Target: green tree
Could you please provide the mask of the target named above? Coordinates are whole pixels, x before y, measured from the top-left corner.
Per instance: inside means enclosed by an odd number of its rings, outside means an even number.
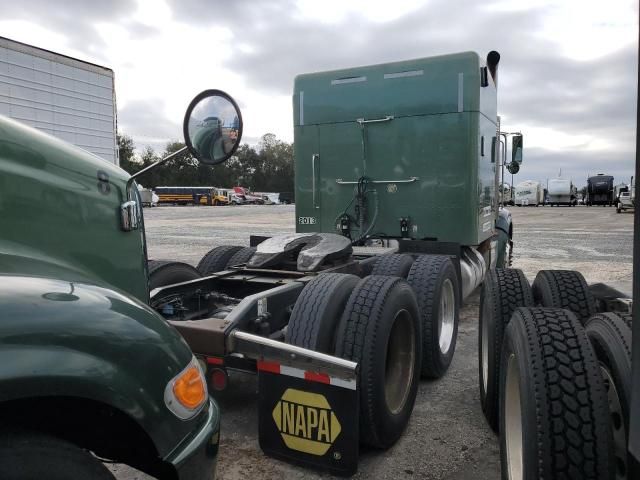
[[[135,146],[132,138],[127,135],[118,133],[117,136],[117,141],[119,153],[119,161],[120,167],[132,174],[140,168],[140,163],[135,160]]]
[[[154,188],[160,186],[212,186],[223,187],[244,186],[254,191],[271,192],[293,192],[294,176],[293,145],[278,139],[274,134],[268,133],[263,136],[256,148],[245,143],[240,145],[233,157],[223,164],[212,166],[200,163],[189,153],[177,156],[140,177],[140,183],[147,187]],[[120,150],[121,166],[126,170],[133,173],[184,147],[184,142],[170,141],[160,156],[150,146],[144,147],[137,160],[134,154],[134,144],[130,137],[123,135],[118,135]]]

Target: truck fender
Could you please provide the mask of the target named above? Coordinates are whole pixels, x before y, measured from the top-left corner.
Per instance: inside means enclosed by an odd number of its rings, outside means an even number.
[[[176,444],[176,439],[187,437],[199,415],[190,421],[182,421],[170,412],[164,403],[164,393],[168,382],[187,366],[193,357],[190,350],[178,332],[146,305],[117,291],[89,284],[26,276],[0,275],[0,303],[3,307],[0,329],[0,410],[6,401],[47,397],[73,397],[101,402],[126,414],[147,432],[160,455],[165,456]]]
[[[498,245],[497,246],[497,255],[496,266],[501,267],[506,267],[508,262],[508,258],[506,258],[507,252],[507,247],[512,248],[512,235],[513,231],[512,218],[510,211],[504,208],[501,208],[498,213],[495,223],[495,228],[497,236]]]

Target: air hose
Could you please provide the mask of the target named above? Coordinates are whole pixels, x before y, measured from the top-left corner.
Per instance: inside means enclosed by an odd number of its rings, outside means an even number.
[[[354,195],[349,203],[342,213],[338,214],[333,224],[344,226],[345,221],[349,223],[353,222],[358,228],[358,237],[352,241],[352,246],[361,242],[372,232],[377,220],[379,211],[379,205],[377,191],[374,189],[369,189],[369,184],[370,180],[366,177],[362,175],[358,180],[354,189]],[[367,222],[369,215],[369,209],[367,203],[366,196],[370,193],[374,195],[374,212],[373,217],[370,222]],[[355,218],[350,215],[348,210],[355,202]],[[347,231],[347,236],[351,239],[350,227]],[[341,228],[344,234],[345,229]]]

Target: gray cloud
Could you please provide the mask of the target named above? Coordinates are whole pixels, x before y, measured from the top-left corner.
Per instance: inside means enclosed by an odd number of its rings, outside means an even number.
[[[522,175],[555,176],[560,166],[567,175],[585,179],[588,172],[603,171],[628,178],[633,167],[636,98],[637,46],[632,45],[595,61],[579,61],[563,56],[556,45],[539,35],[548,16],[554,14],[550,7],[531,8],[525,11],[498,11],[489,4],[467,0],[453,4],[445,0],[435,0],[398,19],[383,23],[369,22],[362,16],[353,14],[336,25],[322,23],[300,17],[294,1],[264,2],[238,1],[231,4],[212,4],[206,0],[170,1],[176,20],[228,27],[234,34],[235,41],[252,47],[251,54],[238,50],[227,62],[227,67],[240,74],[257,90],[290,95],[295,74],[392,61],[474,49],[483,55],[493,49],[500,51],[502,58],[499,79],[499,111],[507,120],[506,128],[544,127],[570,135],[584,134],[608,141],[613,145],[610,152],[598,153],[588,150],[587,145],[577,146],[574,152],[567,153],[546,149],[529,149]]]
[[[140,152],[145,146],[150,146],[157,152],[163,151],[168,141],[173,140],[183,141],[182,134],[182,119],[173,119],[167,118],[164,112],[165,108],[164,100],[160,98],[131,101],[118,111],[118,129],[133,138],[137,148]]]
[[[129,21],[127,17],[136,10],[137,6],[135,0],[113,0],[103,1],[69,0],[55,4],[48,0],[22,0],[11,2],[4,2],[2,13],[4,19],[22,20],[32,22],[63,35],[69,39],[69,43],[76,49],[87,53],[101,62],[107,62],[102,51],[106,41],[96,31],[95,24],[99,22],[108,22],[119,23],[127,26],[134,37],[146,36],[158,31],[135,22]]]
[[[354,12],[337,24],[327,24],[301,16],[294,0],[271,2],[248,0],[225,2],[206,0],[168,0],[175,20],[190,25],[205,27],[215,26],[228,28],[236,44],[250,46],[250,50],[236,48],[224,66],[243,78],[248,85],[260,92],[291,95],[295,74],[392,61],[474,49],[483,55],[493,49],[500,51],[502,58],[500,69],[499,110],[505,119],[505,128],[544,127],[570,135],[586,135],[612,143],[611,151],[598,153],[588,150],[588,145],[577,145],[575,151],[567,153],[549,148],[528,149],[525,130],[525,162],[522,175],[554,176],[561,165],[564,172],[577,178],[598,170],[628,177],[632,172],[635,125],[637,55],[636,45],[625,47],[603,58],[592,61],[578,61],[562,55],[558,46],[540,35],[545,23],[554,13],[550,7],[531,8],[525,11],[497,11],[490,2],[433,0],[406,15],[388,22],[372,22]],[[153,36],[161,31],[131,20],[130,14],[137,9],[135,0],[115,0],[108,2],[66,1],[63,6],[53,6],[48,0],[24,0],[3,5],[3,18],[31,21],[67,36],[70,44],[99,61],[109,62],[104,56],[104,40],[98,37],[94,27],[97,22],[110,22],[125,26],[133,39]],[[163,137],[180,138],[180,122],[164,118],[162,101],[158,100],[131,102],[119,111],[120,126],[128,134],[142,138]],[[159,142],[154,148],[164,148]]]

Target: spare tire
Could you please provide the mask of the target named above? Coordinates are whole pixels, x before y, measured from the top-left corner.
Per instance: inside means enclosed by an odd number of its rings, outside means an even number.
[[[535,478],[612,479],[613,466],[606,390],[597,360],[583,327],[574,314],[566,309],[546,308],[519,308],[515,312],[505,330],[501,361],[500,406],[500,449],[503,478]]]
[[[204,255],[196,267],[199,272],[203,275],[210,275],[210,274],[225,270],[231,258],[244,247],[238,246],[232,246],[222,245],[214,248]]]
[[[595,352],[600,365],[608,395],[609,407],[613,437],[616,472],[616,478],[627,478],[629,474],[627,448],[629,433],[630,408],[632,372],[631,373],[632,335],[631,330],[623,318],[615,313],[598,313],[590,318],[585,325],[587,335]]]
[[[486,419],[493,430],[497,432],[499,427],[499,401],[500,361],[504,330],[509,322],[514,311],[519,307],[534,307],[533,297],[530,285],[523,272],[518,269],[492,269],[487,274],[481,290],[478,341],[479,371],[479,382],[481,406]]]
[[[421,375],[427,378],[439,378],[443,376],[451,364],[455,351],[459,318],[460,290],[456,270],[449,257],[436,255],[421,255],[413,262],[408,275],[407,280],[414,290],[417,298],[421,316],[422,358]]]
[[[348,301],[339,325],[336,337],[336,356],[351,360],[359,364],[360,408],[360,438],[363,443],[378,448],[388,448],[397,441],[405,429],[411,415],[415,401],[419,380],[421,352],[419,309],[413,289],[406,281],[396,277],[382,276],[370,276],[363,279],[357,284]]]
[[[155,260],[148,261],[149,285],[151,290],[155,288],[201,278],[200,273],[192,266],[182,262]]]
[[[413,257],[407,254],[386,254],[378,257],[371,271],[371,275],[375,275],[394,276],[402,278],[406,278],[414,261]]]
[[[320,352],[330,354],[334,354],[335,333],[346,304],[352,292],[360,278],[352,274],[326,273],[317,276],[307,283],[296,301],[288,323],[285,339],[287,343]]]
[[[540,270],[537,275],[532,286],[535,304],[545,307],[562,308],[570,310],[584,323],[590,317],[596,313],[596,302],[583,276],[580,272],[569,270]]]

